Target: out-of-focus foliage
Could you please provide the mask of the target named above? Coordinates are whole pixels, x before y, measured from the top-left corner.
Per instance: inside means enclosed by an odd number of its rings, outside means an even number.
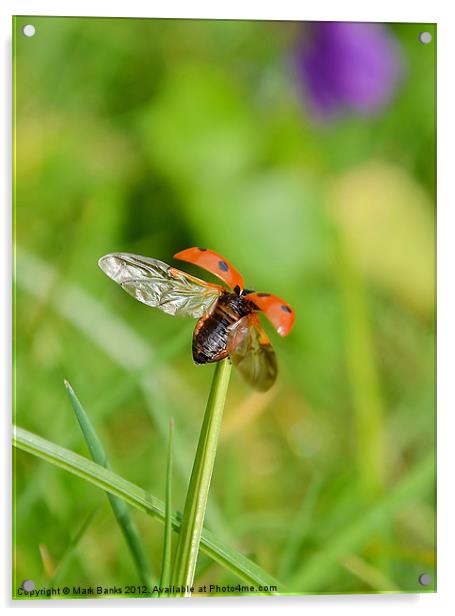
[[[277,352],[280,372],[277,385],[265,396],[251,391],[235,373],[231,384],[207,513],[207,525],[217,535],[284,582],[291,592],[418,591],[420,573],[434,573],[434,484],[431,466],[434,444],[434,370],[435,44],[421,45],[417,37],[422,28],[436,34],[431,24],[388,25],[406,65],[391,104],[372,118],[347,114],[325,124],[312,117],[294,73],[292,51],[302,28],[294,23],[72,18],[33,18],[35,37],[16,36],[15,209],[16,272],[15,417],[18,424],[79,453],[89,456],[67,399],[62,379],[69,378],[101,437],[114,471],[160,497],[164,497],[168,418],[175,417],[173,507],[181,510],[213,368],[195,367],[191,360],[192,322],[172,318],[133,301],[97,269],[97,258],[110,251],[130,251],[172,262],[172,253],[195,244],[210,247],[228,258],[244,275],[249,287],[281,295],[297,309],[296,325],[289,338],[281,339],[266,326]],[[103,493],[23,453],[17,453],[15,487],[15,585],[28,578],[44,584],[63,560],[60,585],[125,585],[137,582],[134,565]],[[132,512],[157,575],[161,561],[162,529],[152,520]],[[230,575],[201,556],[197,584],[237,582]],[[32,18],[17,18],[16,32]],[[88,519],[76,546],[71,542]]]

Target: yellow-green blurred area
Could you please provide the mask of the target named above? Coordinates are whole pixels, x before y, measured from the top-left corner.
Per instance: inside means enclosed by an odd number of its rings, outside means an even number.
[[[90,458],[64,387],[64,377],[70,381],[102,440],[114,472],[164,499],[168,419],[175,418],[174,508],[181,512],[214,366],[195,367],[190,354],[194,322],[178,319],[134,301],[99,270],[97,260],[107,252],[126,251],[157,258],[210,280],[210,275],[172,260],[173,253],[191,246],[204,246],[220,253],[244,275],[248,287],[281,296],[296,309],[296,325],[288,338],[281,338],[263,321],[280,362],[277,384],[266,394],[256,393],[233,371],[209,499],[206,525],[221,539],[279,578],[291,593],[328,592],[422,591],[417,578],[424,572],[435,576],[434,424],[435,418],[435,100],[435,28],[427,24],[398,24],[386,26],[400,44],[406,68],[391,104],[372,117],[349,113],[331,122],[315,121],[298,91],[290,57],[299,26],[295,23],[26,17],[16,19],[15,190],[16,290],[15,315],[15,420],[18,425]],[[123,585],[137,583],[137,575],[128,549],[103,491],[26,453],[17,452],[15,474],[15,580],[31,579],[46,585],[58,569],[61,585]],[[159,577],[163,529],[154,519],[132,512],[155,573]],[[237,579],[201,554],[195,583],[237,583]],[[36,36],[27,39],[19,30],[26,22],[35,24]],[[425,46],[417,40],[422,28],[433,33],[433,43]],[[94,510],[94,516],[75,542],[82,525]]]

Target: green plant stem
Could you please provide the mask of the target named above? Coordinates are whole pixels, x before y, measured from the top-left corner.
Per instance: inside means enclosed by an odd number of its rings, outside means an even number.
[[[175,594],[182,596],[190,596],[191,592],[188,590],[193,584],[208,496],[216,453],[219,434],[231,371],[231,364],[228,358],[217,363],[207,404],[196,453],[186,498],[180,535],[175,559],[172,579],[174,587],[182,589]]]

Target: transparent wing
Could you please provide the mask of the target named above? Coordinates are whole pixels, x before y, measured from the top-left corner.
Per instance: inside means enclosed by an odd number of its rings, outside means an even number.
[[[251,386],[260,391],[266,391],[272,386],[276,379],[277,373],[277,366],[276,355],[268,338],[262,328],[257,314],[253,313],[240,319],[230,331],[228,341],[228,349],[232,362]]]
[[[139,301],[149,306],[158,308],[168,314],[188,317],[199,318],[209,311],[222,291],[222,287],[207,283],[155,259],[128,253],[112,253],[102,257],[99,261],[99,265],[103,272],[122,287],[125,291]]]

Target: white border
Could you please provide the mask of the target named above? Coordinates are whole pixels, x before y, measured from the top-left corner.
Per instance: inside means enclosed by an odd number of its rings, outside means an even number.
[[[216,3],[205,0],[194,0],[190,3],[183,0],[168,0],[164,2],[151,2],[136,0],[115,4],[111,2],[92,0],[68,1],[63,3],[53,0],[30,1],[11,0],[7,4],[8,14],[28,15],[105,16],[204,18],[234,19],[315,20],[376,21],[435,22],[440,14],[437,2],[424,2],[420,0],[414,0],[412,4],[390,0],[383,0],[374,7],[365,5],[359,1],[348,0],[341,2],[323,0],[312,3],[298,1],[282,0],[278,3],[266,3],[243,0],[234,0]]]
[[[453,59],[455,55],[453,30],[454,22],[451,18],[450,3],[443,0],[403,2],[381,0],[375,5],[357,0],[304,2],[282,0],[265,6],[263,2],[233,0],[216,3],[201,0],[154,2],[131,0],[116,4],[95,0],[61,1],[4,1],[0,4],[1,60],[2,72],[1,95],[3,99],[0,133],[3,137],[3,163],[0,167],[0,185],[3,195],[0,226],[1,234],[1,324],[2,356],[0,378],[0,391],[3,398],[2,411],[4,424],[1,462],[5,475],[1,526],[4,536],[0,585],[2,603],[7,607],[22,610],[34,607],[85,610],[133,607],[140,610],[199,609],[257,609],[267,611],[285,607],[296,612],[317,610],[321,615],[336,610],[340,615],[387,610],[389,616],[427,612],[440,613],[454,604],[451,588],[455,581],[453,528],[455,517],[453,480],[455,425],[455,402],[452,384],[455,374],[453,357],[455,350],[453,321],[455,317],[455,295],[454,290],[455,200],[454,196],[455,164],[453,153],[455,98],[453,83]],[[176,17],[242,19],[390,21],[438,23],[438,340],[438,592],[434,594],[412,595],[361,595],[215,599],[168,600],[164,603],[125,600],[21,603],[10,601],[11,494],[10,469],[11,349],[11,154],[11,19],[12,15],[48,15]]]

